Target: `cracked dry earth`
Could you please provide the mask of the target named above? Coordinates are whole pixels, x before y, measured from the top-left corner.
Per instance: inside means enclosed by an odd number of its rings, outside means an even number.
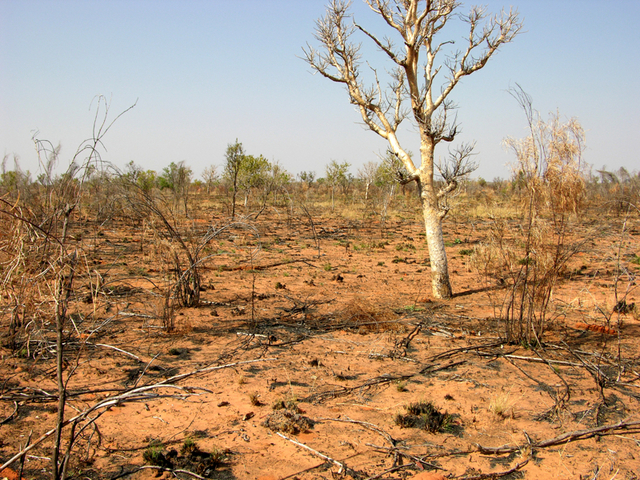
[[[164,386],[96,411],[100,416],[77,445],[69,473],[75,478],[193,478],[176,470],[188,470],[202,477],[222,479],[428,478],[633,479],[640,477],[640,353],[638,343],[640,324],[634,311],[613,313],[607,325],[602,312],[613,312],[616,282],[609,250],[614,238],[603,238],[575,258],[574,272],[561,281],[553,298],[553,316],[542,346],[535,348],[503,343],[504,326],[493,318],[504,289],[479,277],[461,250],[484,239],[482,221],[471,231],[462,223],[449,223],[446,228],[455,298],[436,302],[429,296],[427,254],[419,221],[391,223],[382,243],[380,232],[340,219],[317,219],[320,258],[311,228],[270,218],[260,225],[263,247],[250,265],[241,234],[220,239],[220,254],[204,271],[203,306],[175,311],[175,331],[166,333],[147,279],[113,274],[113,288],[104,294],[101,319],[110,318],[96,333],[78,337],[69,358],[80,358],[69,384],[69,416],[134,388],[166,382]],[[35,440],[56,424],[55,367],[46,353],[34,361],[2,349],[0,419],[0,460],[6,461],[31,439]],[[398,425],[398,417],[418,402],[430,403],[446,417],[446,426],[433,430]],[[51,442],[44,442],[26,454],[23,477],[49,478]],[[136,254],[115,229],[102,238],[121,248],[129,265],[158,276],[157,258]],[[163,455],[165,470],[146,468],[153,453]],[[109,249],[94,248],[95,261],[109,264]],[[631,235],[628,248],[638,250],[638,237]],[[96,327],[78,323],[78,333]],[[638,266],[629,264],[629,271],[636,275]],[[213,455],[189,455],[192,450]],[[627,303],[635,301],[632,289]]]

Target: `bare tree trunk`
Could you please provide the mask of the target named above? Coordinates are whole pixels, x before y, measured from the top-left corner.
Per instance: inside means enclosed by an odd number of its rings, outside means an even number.
[[[58,401],[56,431],[52,458],[53,480],[64,480],[68,465],[68,455],[60,461],[60,456],[62,448],[62,430],[64,426],[65,409],[67,397],[66,383],[63,375],[64,367],[64,332],[67,315],[67,310],[71,294],[77,261],[77,254],[73,253],[68,259],[61,257],[61,267],[56,284],[55,302],[56,340],[56,373],[58,392]],[[73,445],[73,440],[71,437],[68,448],[69,452]],[[64,227],[65,236],[68,218],[67,214]],[[62,251],[61,256],[67,255]]]
[[[441,213],[437,205],[437,197],[434,202],[435,193],[429,188],[425,188],[420,184],[422,206],[430,261],[432,289],[433,296],[436,298],[449,298],[453,295],[449,277],[448,264],[443,235]]]
[[[235,183],[234,182],[232,197],[232,221],[235,217],[235,213],[236,199],[237,191]]]
[[[434,165],[433,158],[435,145],[428,136],[424,136],[421,145],[422,166],[417,183],[421,200],[430,261],[432,289],[433,297],[438,298],[449,298],[453,295],[449,277],[448,264],[445,247],[442,228],[443,212],[438,204],[438,195],[434,183]]]

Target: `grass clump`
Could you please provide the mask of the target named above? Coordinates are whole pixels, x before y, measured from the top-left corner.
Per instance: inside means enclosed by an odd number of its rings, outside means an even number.
[[[446,412],[441,413],[431,402],[421,401],[412,403],[405,407],[406,414],[397,413],[395,417],[395,423],[402,428],[418,428],[432,433],[453,432],[455,425],[453,416]]]
[[[143,459],[147,464],[164,468],[171,468],[171,462],[163,452],[164,448],[163,444],[155,440],[151,440],[148,446],[143,453]]]
[[[505,418],[509,416],[514,417],[513,402],[510,397],[510,392],[503,392],[499,394],[492,397],[489,403],[489,411],[498,416]]]
[[[265,421],[261,424],[265,427],[275,432],[282,432],[295,435],[313,428],[314,423],[311,419],[293,411],[285,409],[281,409],[274,412],[266,417]]]
[[[193,451],[198,448],[196,442],[190,437],[186,437],[183,441],[183,443],[181,447],[180,452],[182,455],[191,453]]]
[[[305,416],[301,415],[302,411],[298,406],[298,400],[295,397],[279,399],[272,405],[273,413],[267,416],[261,425],[275,432],[281,432],[291,434],[297,434],[311,429],[314,425],[314,421]]]
[[[251,405],[256,406],[262,406],[265,404],[261,402],[259,398],[260,397],[259,393],[255,392],[249,395],[249,397]]]
[[[282,410],[287,410],[291,411],[295,413],[299,413],[301,412],[298,406],[298,402],[296,398],[291,398],[287,399],[280,399],[276,400],[272,406],[273,411]]]
[[[396,390],[399,392],[406,392],[407,390],[407,382],[403,380],[402,381],[398,381],[396,384]]]
[[[191,437],[186,437],[183,441],[179,453],[174,449],[164,452],[164,446],[160,443],[156,441],[151,441],[143,453],[143,459],[148,464],[172,470],[177,468],[186,469],[204,477],[211,477],[212,472],[219,466],[226,461],[227,453],[226,451],[215,448],[210,452],[202,451]]]
[[[299,409],[297,399],[291,398],[289,399],[279,399],[272,405],[273,413],[267,416],[262,426],[276,432],[282,432],[292,434],[297,434],[313,428],[314,421],[300,414],[303,412]]]

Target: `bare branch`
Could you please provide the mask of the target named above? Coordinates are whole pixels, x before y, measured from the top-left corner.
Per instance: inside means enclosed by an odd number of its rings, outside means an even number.
[[[468,46],[463,54],[459,52],[444,62],[450,71],[449,83],[443,89],[439,97],[434,103],[435,108],[442,104],[461,78],[483,68],[491,57],[501,45],[512,42],[522,29],[522,25],[517,10],[511,9],[507,15],[503,10],[499,16],[495,16],[485,25],[481,27],[482,31],[478,35],[477,31],[486,15],[486,8],[477,6],[472,8],[469,14],[461,17],[469,26]],[[475,50],[485,44],[484,50],[474,57]]]
[[[441,197],[452,190],[449,185],[454,184],[474,171],[478,168],[478,164],[470,158],[474,155],[475,143],[463,143],[454,150],[449,152],[449,157],[444,163],[440,162],[435,165],[446,185],[437,196]],[[448,192],[443,193],[444,189]]]

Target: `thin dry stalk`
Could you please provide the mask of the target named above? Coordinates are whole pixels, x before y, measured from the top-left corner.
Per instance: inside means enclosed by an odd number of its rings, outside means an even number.
[[[506,238],[504,229],[497,228],[498,235],[489,243],[497,252],[486,249],[485,254],[491,259],[501,259],[496,265],[488,262],[485,267],[486,273],[494,275],[504,272],[509,280],[509,288],[498,310],[503,323],[506,340],[513,343],[525,343],[529,345],[539,345],[549,320],[548,314],[557,282],[564,273],[568,260],[585,246],[586,238],[571,241],[575,234],[575,219],[584,206],[586,197],[586,173],[581,157],[584,140],[584,131],[575,118],[563,124],[558,114],[552,116],[548,123],[541,120],[539,114],[533,110],[530,98],[521,88],[513,89],[512,94],[524,109],[529,125],[530,135],[522,140],[506,139],[505,143],[515,154],[516,158],[513,185],[520,197],[522,212],[519,228],[512,240]]]

